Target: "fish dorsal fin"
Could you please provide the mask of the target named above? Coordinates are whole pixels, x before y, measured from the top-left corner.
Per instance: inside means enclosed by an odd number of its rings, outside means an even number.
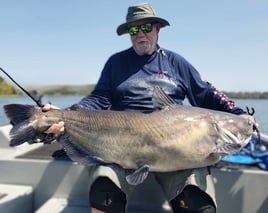
[[[149,173],[149,165],[144,165],[142,166],[138,169],[136,170],[132,173],[126,176],[126,179],[129,184],[134,185],[138,185],[142,183],[147,177]]]
[[[152,100],[155,108],[162,109],[166,108],[167,106],[171,107],[175,105],[176,103],[172,98],[167,95],[161,87],[157,86],[154,87],[154,88]]]

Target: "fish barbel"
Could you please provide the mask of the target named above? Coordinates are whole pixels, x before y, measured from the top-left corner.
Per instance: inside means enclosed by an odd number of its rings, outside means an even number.
[[[248,143],[253,133],[253,122],[240,116],[229,113],[188,106],[177,105],[165,94],[161,88],[156,87],[154,91],[153,101],[156,106],[161,109],[150,113],[115,111],[101,111],[67,110],[54,109],[44,112],[41,108],[28,105],[13,104],[5,105],[4,109],[7,116],[14,125],[10,132],[11,141],[9,146],[17,146],[32,139],[41,133],[45,132],[51,125],[60,121],[64,121],[65,125],[65,132],[58,141],[62,146],[71,160],[82,164],[89,165],[116,164],[125,169],[130,169],[135,171],[127,176],[127,180],[130,184],[135,185],[142,183],[150,171],[154,172],[167,172],[194,168],[198,168],[212,165],[219,161],[223,156],[237,152]]]

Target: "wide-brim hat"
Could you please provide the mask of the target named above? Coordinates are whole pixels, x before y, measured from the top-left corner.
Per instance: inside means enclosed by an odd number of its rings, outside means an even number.
[[[170,25],[168,21],[162,18],[156,16],[156,14],[152,7],[147,3],[141,3],[143,4],[139,4],[131,6],[128,8],[128,12],[126,18],[126,23],[124,23],[118,26],[117,30],[117,34],[120,35],[124,34],[128,32],[128,27],[130,23],[143,20],[151,20],[157,22],[161,24],[161,27],[169,26]]]

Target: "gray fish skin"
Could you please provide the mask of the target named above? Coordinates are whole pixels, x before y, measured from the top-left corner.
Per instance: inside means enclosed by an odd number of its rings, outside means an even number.
[[[146,177],[149,171],[162,172],[167,172],[186,169],[203,167],[215,164],[225,155],[231,154],[238,151],[248,143],[253,133],[253,123],[243,117],[223,112],[194,107],[169,104],[162,109],[151,113],[108,111],[90,111],[52,110],[43,113],[42,108],[23,105],[12,104],[4,106],[5,113],[15,125],[10,133],[11,139],[10,145],[15,146],[23,143],[31,139],[51,126],[54,122],[64,121],[65,125],[65,133],[60,142],[71,159],[80,163],[91,165],[115,163],[126,169],[132,169],[137,170],[138,175],[129,180],[130,184],[136,185],[142,182]]]

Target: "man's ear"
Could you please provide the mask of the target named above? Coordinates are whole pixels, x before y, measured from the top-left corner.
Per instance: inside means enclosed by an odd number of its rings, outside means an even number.
[[[161,26],[161,25],[162,24],[158,23],[154,26],[156,26],[156,30],[158,34],[159,33]]]

